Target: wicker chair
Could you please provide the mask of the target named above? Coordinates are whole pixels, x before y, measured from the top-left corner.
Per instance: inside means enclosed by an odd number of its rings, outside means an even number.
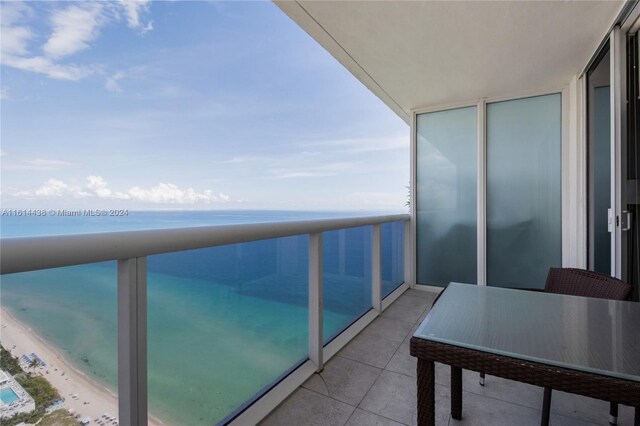
[[[550,268],[544,289],[540,290],[536,289],[526,289],[529,290],[542,291],[551,293],[618,300],[626,300],[630,298],[632,286],[618,279],[596,272],[572,268]],[[541,426],[547,426],[549,423],[551,396],[552,392],[552,388],[545,388],[544,393]],[[617,424],[618,406],[616,402],[610,402],[609,424]],[[480,373],[480,384],[484,386],[484,373]]]
[[[544,291],[552,293],[618,300],[626,300],[631,296],[632,286],[616,278],[596,272],[572,268],[551,268],[549,271]],[[549,424],[551,398],[552,388],[544,388],[544,394],[541,425],[545,426]],[[611,401],[609,423],[612,424],[617,424],[618,409],[618,404]]]
[[[544,290],[545,292],[570,295],[618,300],[627,300],[631,294],[632,286],[616,278],[596,272],[572,268],[550,268]]]

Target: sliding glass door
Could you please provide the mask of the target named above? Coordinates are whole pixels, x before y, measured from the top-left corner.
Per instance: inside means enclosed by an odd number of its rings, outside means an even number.
[[[640,208],[640,59],[640,46],[638,34],[628,37],[627,78],[628,83],[627,90],[627,95],[630,100],[627,113],[628,119],[627,127],[628,131],[626,151],[626,173],[622,177],[621,181],[624,186],[622,193],[627,195],[625,201],[622,205],[622,209],[624,223],[622,235],[626,237],[622,245],[622,257],[623,263],[622,278],[633,286],[632,297],[635,301],[640,301],[640,227],[638,223]]]
[[[610,60],[609,50],[607,46],[597,61],[587,74],[587,115],[588,119],[587,132],[588,186],[588,269],[607,274],[613,274],[611,261],[612,257],[611,228],[609,220],[612,203],[611,134]]]

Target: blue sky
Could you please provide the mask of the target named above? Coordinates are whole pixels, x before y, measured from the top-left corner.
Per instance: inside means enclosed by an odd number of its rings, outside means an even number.
[[[208,209],[403,210],[409,178],[409,127],[271,2],[114,2],[2,2],[1,111],[1,193],[3,207],[173,209]]]

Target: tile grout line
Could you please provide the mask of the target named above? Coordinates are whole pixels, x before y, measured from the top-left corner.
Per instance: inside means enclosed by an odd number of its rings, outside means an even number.
[[[410,426],[410,424],[404,423],[390,418],[377,413],[375,413],[366,409],[359,407],[356,408],[366,412],[376,416],[379,417],[383,418],[390,421],[401,424],[406,426]]]
[[[349,423],[350,419],[352,418],[355,413],[357,409],[357,408],[356,406],[346,421],[342,426],[344,426]]]
[[[518,403],[501,399],[499,398],[486,395],[479,394],[474,392],[465,390],[463,388],[463,394],[464,392],[469,393],[478,396],[490,399],[496,401],[498,401],[509,404],[519,407],[537,411],[541,413],[542,410],[539,408],[532,407]]]
[[[343,404],[355,409],[359,407],[355,406],[354,406],[346,402],[338,400],[329,396],[320,393],[314,390],[306,388],[303,389],[305,390],[314,393],[320,396],[337,402],[341,404]],[[287,398],[287,399],[291,397],[293,394]]]
[[[595,423],[581,419],[556,413],[555,415],[558,417],[566,418],[567,419],[576,420],[585,425],[590,426],[598,426],[598,423]],[[551,412],[551,416],[553,416],[553,412]]]
[[[430,308],[427,301],[425,301],[426,307],[422,311],[414,323],[409,331],[405,336],[402,342],[398,347],[392,356],[386,364],[383,370],[392,373],[398,374],[402,376],[407,377],[413,380],[417,379],[412,376],[390,370],[387,369],[387,368],[394,357],[398,354],[400,349],[404,343],[404,342],[409,336],[413,334],[413,330],[414,326],[418,325],[419,326],[423,319],[423,315],[430,310]],[[450,422],[450,415],[447,420],[447,426],[449,426]],[[392,419],[388,419],[388,420],[396,421]],[[402,423],[402,424],[406,425],[406,423]]]
[[[369,365],[360,361],[352,360],[348,358],[344,357],[343,358],[348,360],[365,366],[374,368],[379,371],[377,372],[375,380],[372,383],[368,388],[361,399],[358,402],[354,407],[359,408],[359,406],[369,392],[380,376],[384,370],[382,368]],[[330,392],[328,388],[328,386],[327,385],[328,392]],[[336,398],[330,397],[334,400]],[[343,401],[340,401],[336,399],[337,401],[341,402]],[[337,355],[335,356],[339,356],[341,355]]]
[[[423,306],[419,306],[397,305],[393,304],[388,307],[382,315],[382,318],[385,318],[404,322],[414,324],[419,321],[426,308]],[[405,308],[405,310],[413,310],[413,315],[419,308],[420,312],[416,317],[416,320],[409,320],[394,318],[390,316],[386,316],[388,311],[395,306],[401,308]]]
[[[389,364],[393,358],[398,352],[400,348],[406,339],[411,333],[412,335],[412,331],[411,331],[416,324],[419,325],[420,321],[420,317],[430,308],[427,307],[421,314],[419,318],[412,326],[412,328],[407,334],[404,338],[399,346],[398,346],[389,360],[385,365],[383,369],[389,371],[393,371],[391,370],[387,370],[387,368]],[[403,374],[404,376],[403,372],[398,374]],[[411,377],[413,376],[408,376]]]
[[[367,390],[356,406],[356,408],[359,408],[360,405],[364,400],[371,390],[375,384],[379,379],[384,369],[381,369],[376,378],[368,388]]]
[[[379,367],[372,366],[365,363],[347,358],[340,355],[336,355],[336,357],[340,357],[349,361],[368,367],[374,368],[379,371],[376,372],[376,377],[372,384],[368,388],[365,392],[362,398],[354,405],[338,399],[333,396],[330,389],[328,385],[322,376],[322,373],[316,373],[322,380],[327,390],[327,396],[321,393],[305,387],[303,383],[301,386],[308,390],[312,391],[318,394],[329,398],[335,401],[349,405],[355,408],[358,408],[360,404],[364,399],[378,379],[384,370]]]
[[[382,320],[388,321],[397,322],[401,323],[405,325],[411,325],[412,328],[416,323],[417,322],[406,321],[392,318],[384,317],[384,312],[382,315],[377,318],[376,319],[376,320],[362,330],[361,333],[365,333],[375,322],[375,321]]]
[[[344,355],[339,355],[342,357],[346,359],[366,365],[372,367],[382,370],[383,370],[386,368],[371,364],[370,364],[360,360],[354,359],[348,356]],[[382,338],[380,339],[388,341],[388,339]]]

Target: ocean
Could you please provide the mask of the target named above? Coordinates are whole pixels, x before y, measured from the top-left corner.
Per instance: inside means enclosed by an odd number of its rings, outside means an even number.
[[[238,410],[308,357],[308,236],[296,236],[152,256],[148,256],[148,390],[150,411],[167,424],[192,425],[216,424]],[[57,349],[78,369],[117,393],[117,337],[116,264],[108,262],[1,276],[0,304]],[[267,211],[131,212],[125,217],[3,217],[0,226],[2,238],[13,237],[235,224],[374,215],[379,213]],[[371,230],[370,226],[327,232],[323,235],[324,307],[324,341],[328,342],[369,309],[371,304]],[[383,294],[387,295],[403,282],[403,224],[398,222],[382,225]]]

